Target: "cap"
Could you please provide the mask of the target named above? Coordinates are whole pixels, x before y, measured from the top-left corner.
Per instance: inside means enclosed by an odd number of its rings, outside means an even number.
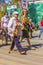
[[[16,10],[14,13],[13,11],[13,17],[15,14],[19,14],[18,13]]]

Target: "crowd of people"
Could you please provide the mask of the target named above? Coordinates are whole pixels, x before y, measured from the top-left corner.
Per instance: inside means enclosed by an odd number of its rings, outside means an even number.
[[[17,11],[13,12],[12,17],[13,18],[9,18],[8,14],[6,13],[4,13],[4,15],[1,19],[1,31],[2,29],[1,33],[5,32],[4,33],[5,38],[6,42],[6,46],[8,43],[7,44],[8,40],[8,36],[9,37],[12,43],[10,49],[9,48],[9,53],[13,52],[15,50],[13,50],[16,44],[16,46],[20,54],[25,54],[27,52],[24,50],[23,49],[20,43],[21,43],[24,38],[26,38],[26,41],[27,39],[29,49],[32,49],[32,45],[31,45],[29,37],[32,37],[32,33],[34,28],[32,25],[32,19],[27,17],[27,9],[25,8],[23,8],[23,14],[21,16],[20,21],[18,18],[18,12]],[[30,31],[30,36],[29,34]],[[40,35],[39,34],[39,36],[40,36]]]

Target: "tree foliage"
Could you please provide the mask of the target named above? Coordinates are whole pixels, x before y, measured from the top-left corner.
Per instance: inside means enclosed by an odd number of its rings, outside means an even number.
[[[9,4],[6,4],[6,2],[3,6],[3,10],[4,11],[0,10],[0,19],[1,21],[1,17],[2,17],[4,13],[6,8]],[[18,1],[19,1],[21,0],[12,0],[11,4],[15,4],[16,2],[17,6],[20,6],[18,5]]]
[[[13,3],[19,3],[17,2],[21,0],[12,0]]]
[[[0,22],[1,20],[2,15],[3,17],[4,11],[5,10],[1,11],[0,9]]]

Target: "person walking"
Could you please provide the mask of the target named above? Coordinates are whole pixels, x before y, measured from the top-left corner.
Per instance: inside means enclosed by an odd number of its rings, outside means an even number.
[[[29,20],[27,16],[26,17],[27,13],[27,9],[25,8],[23,8],[23,14],[20,19],[21,23],[25,26],[22,27],[22,37],[20,39],[21,42],[24,38],[26,38],[30,49],[32,48],[30,47],[32,47],[29,39],[28,28],[28,24]]]
[[[33,35],[32,35],[35,25],[34,27],[34,23],[33,23],[31,18],[29,18],[29,21],[28,30],[30,34],[30,38],[33,38]]]
[[[22,48],[21,44],[20,45],[19,38],[18,38],[18,34],[17,34],[16,26],[17,26],[17,24],[20,21],[18,20],[18,12],[16,11],[13,13],[13,17],[10,20],[9,24],[8,24],[8,33],[11,36],[12,43],[10,48],[9,53],[14,51],[13,51],[15,44],[20,54],[25,54],[25,51]],[[18,21],[18,22],[17,22]]]
[[[2,34],[3,36],[4,35],[6,43],[6,46],[8,44],[7,41],[8,41],[7,37],[8,27],[7,29],[8,25],[10,19],[7,13],[5,12],[3,17],[1,19],[1,24]],[[3,34],[3,33],[4,33],[5,34]]]
[[[43,30],[43,16],[42,19],[40,23],[40,32],[38,36],[40,38],[42,34]]]

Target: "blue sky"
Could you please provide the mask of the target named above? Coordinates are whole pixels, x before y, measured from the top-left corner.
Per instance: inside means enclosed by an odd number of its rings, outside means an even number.
[[[5,2],[8,2],[12,0],[10,0],[5,0]]]

